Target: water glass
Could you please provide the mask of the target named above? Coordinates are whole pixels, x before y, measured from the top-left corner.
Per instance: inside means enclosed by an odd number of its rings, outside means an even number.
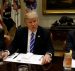
[[[73,56],[69,53],[65,53],[63,64],[64,69],[71,70],[72,57]]]

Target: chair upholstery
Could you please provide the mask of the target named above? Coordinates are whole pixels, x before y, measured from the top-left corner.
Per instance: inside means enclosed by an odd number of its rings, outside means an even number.
[[[67,35],[66,32],[62,31],[53,31],[52,34],[52,39],[53,45],[55,50],[64,50],[65,46],[66,36]]]

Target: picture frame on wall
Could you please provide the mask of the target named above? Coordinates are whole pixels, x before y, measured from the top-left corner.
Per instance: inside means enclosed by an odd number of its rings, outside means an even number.
[[[75,14],[75,0],[42,0],[42,10],[43,14]]]

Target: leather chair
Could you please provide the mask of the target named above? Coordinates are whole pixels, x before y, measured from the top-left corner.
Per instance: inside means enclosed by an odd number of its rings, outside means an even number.
[[[63,56],[64,52],[65,52],[66,42],[66,37],[67,33],[64,31],[52,31],[51,34],[52,41],[55,52],[54,55],[57,56]]]

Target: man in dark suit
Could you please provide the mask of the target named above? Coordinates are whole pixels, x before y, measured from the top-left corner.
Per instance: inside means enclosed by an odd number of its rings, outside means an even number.
[[[68,53],[69,57],[71,58],[71,55],[72,55],[72,59],[75,59],[75,30],[74,29],[68,32],[67,39],[66,39],[66,53]],[[75,68],[73,68],[71,67],[71,69],[72,71],[75,71]],[[66,59],[66,61],[68,56],[66,55],[67,57],[65,57]],[[67,61],[66,62],[67,62]]]
[[[67,36],[66,45],[66,51],[69,52],[70,50],[74,50],[75,52],[75,30],[71,30],[73,31],[69,31]]]
[[[66,42],[66,52],[70,52],[71,49],[72,51],[72,58],[74,58],[75,60],[75,30],[70,30],[72,31],[69,31]]]
[[[12,46],[8,48],[10,49],[6,50],[7,51],[3,53],[4,59],[10,54],[12,54],[17,51],[20,53],[25,53],[30,52],[30,53],[44,55],[43,59],[42,63],[43,61],[43,65],[44,64],[50,63],[52,59],[52,55],[54,51],[53,50],[53,49],[50,37],[50,33],[48,32],[47,31],[47,30],[39,26],[38,25],[39,20],[38,17],[37,13],[34,11],[30,11],[32,12],[28,12],[25,16],[25,20],[27,27],[22,27],[17,30],[13,41],[11,45]],[[30,41],[31,37],[31,33],[34,33],[34,41],[36,42],[33,42],[32,44],[30,43],[31,39]],[[31,52],[31,45],[34,43],[33,49]]]

